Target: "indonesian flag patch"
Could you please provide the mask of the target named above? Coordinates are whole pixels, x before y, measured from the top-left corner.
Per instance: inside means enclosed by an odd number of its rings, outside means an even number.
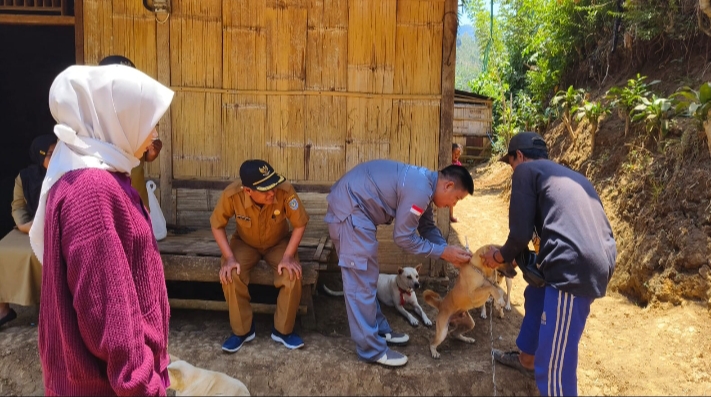
[[[419,217],[423,214],[424,210],[415,205],[412,205],[410,212],[418,217]]]

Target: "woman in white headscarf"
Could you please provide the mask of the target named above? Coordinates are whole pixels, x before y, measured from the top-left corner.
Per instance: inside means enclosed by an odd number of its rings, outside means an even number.
[[[129,174],[155,135],[155,126],[168,108],[173,97],[172,91],[138,70],[120,65],[105,66],[72,66],[61,73],[51,85],[49,98],[50,110],[57,123],[54,130],[59,140],[52,156],[41,191],[38,209],[30,233],[33,250],[44,266],[39,319],[39,345],[46,395],[165,395],[168,384],[167,366],[169,361],[167,352],[169,309],[162,264],[148,214],[137,193],[131,186]]]

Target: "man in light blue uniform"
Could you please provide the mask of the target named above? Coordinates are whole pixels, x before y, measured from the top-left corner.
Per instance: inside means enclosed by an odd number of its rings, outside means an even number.
[[[460,247],[448,246],[440,231],[435,225],[431,203],[439,207],[452,207],[460,200],[473,193],[473,179],[464,167],[451,165],[439,172],[390,160],[374,160],[357,165],[334,184],[327,198],[328,210],[325,219],[339,258],[350,330],[360,359],[389,366],[401,366],[407,363],[407,357],[388,348],[386,343],[403,344],[410,340],[407,335],[393,332],[381,311],[376,296],[379,267],[377,259],[378,243],[376,237],[377,225],[394,223],[393,241],[406,252],[448,261],[457,266],[468,263],[472,254]]]

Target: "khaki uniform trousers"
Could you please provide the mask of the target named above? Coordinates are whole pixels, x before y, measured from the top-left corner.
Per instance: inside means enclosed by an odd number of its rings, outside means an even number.
[[[263,258],[272,268],[274,272],[274,286],[280,290],[277,299],[277,307],[274,317],[274,329],[283,334],[290,334],[293,330],[297,311],[300,303],[302,287],[300,279],[290,280],[288,271],[284,268],[280,276],[276,270],[283,257],[289,241],[288,237],[272,247],[264,250],[260,250],[248,245],[240,239],[233,237],[230,242],[230,247],[236,260],[240,264],[241,270],[239,276],[234,269],[232,275],[232,283],[222,285],[224,294],[229,310],[230,325],[234,334],[240,336],[246,335],[251,329],[253,314],[250,302],[251,298],[247,287],[250,280],[250,270]],[[226,260],[222,257],[222,264]]]

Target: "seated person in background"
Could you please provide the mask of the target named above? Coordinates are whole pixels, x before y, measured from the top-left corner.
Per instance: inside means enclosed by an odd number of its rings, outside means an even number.
[[[234,182],[224,190],[210,218],[213,235],[222,253],[222,266],[220,270],[220,279],[228,306],[232,335],[223,343],[222,348],[225,352],[233,353],[238,351],[244,343],[254,339],[255,331],[248,287],[251,268],[262,258],[275,270],[274,286],[280,289],[271,337],[275,341],[280,342],[290,349],[297,349],[304,345],[302,339],[293,331],[296,314],[300,302],[302,269],[298,259],[297,250],[303,236],[309,218],[294,188],[264,160],[247,160],[240,167],[240,182]],[[236,218],[236,231],[228,242],[225,226],[232,217]],[[290,234],[288,220],[294,229]]]
[[[21,171],[15,181],[12,205],[12,213],[17,229],[13,230],[0,241],[0,326],[16,318],[16,312],[10,308],[9,303],[27,306],[39,304],[41,281],[41,265],[32,251],[28,234],[38,205],[41,188],[51,156],[57,141],[56,136],[47,134],[35,138],[30,147],[30,157],[33,164]]]
[[[461,145],[457,143],[453,143],[452,146],[452,165],[457,165],[462,166],[462,164],[459,159],[462,153],[462,147]],[[453,211],[453,207],[450,207],[449,210],[450,218],[450,222],[454,223],[458,222],[458,218],[454,217]]]
[[[145,153],[140,159],[140,164],[131,170],[131,184],[138,192],[144,204],[148,209],[149,204],[144,171],[144,166],[145,162],[153,162],[158,156],[162,148],[162,141],[159,139],[154,139],[148,147]],[[99,66],[119,64],[136,68],[132,61],[124,56],[116,55],[111,55],[104,58],[99,62]]]

